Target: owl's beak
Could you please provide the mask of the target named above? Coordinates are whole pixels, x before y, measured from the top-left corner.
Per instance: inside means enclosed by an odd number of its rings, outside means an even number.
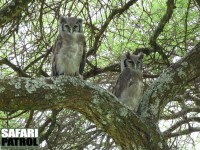
[[[137,70],[137,65],[135,63],[134,66],[135,70]]]
[[[70,33],[73,33],[73,28],[70,28]]]

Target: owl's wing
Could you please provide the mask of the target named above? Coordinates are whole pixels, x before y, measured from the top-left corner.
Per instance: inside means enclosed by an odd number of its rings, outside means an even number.
[[[60,36],[58,36],[52,49],[52,61],[51,59],[52,63],[52,71],[51,76],[59,76],[60,75],[58,71],[56,66],[57,66],[56,62],[57,64],[57,54],[58,54],[60,49],[62,45],[62,37]]]
[[[86,61],[86,42],[84,39],[83,52],[81,62],[80,61],[79,74],[81,74],[82,76],[83,73]]]
[[[119,98],[122,93],[127,87],[131,86],[133,80],[132,77],[132,72],[129,68],[125,68],[120,74],[118,78],[117,82],[113,90],[113,94],[117,97]]]

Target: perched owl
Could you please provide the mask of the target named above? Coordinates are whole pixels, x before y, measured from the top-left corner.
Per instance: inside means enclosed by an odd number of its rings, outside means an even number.
[[[132,55],[128,52],[125,57],[121,62],[121,72],[119,76],[116,84],[113,91],[114,95],[124,104],[130,109],[134,111],[135,112],[137,112],[138,107],[140,103],[141,97],[143,92],[142,71],[142,60],[144,55],[142,52],[137,55],[132,54]]]
[[[66,75],[75,76],[81,76],[83,72],[85,64],[86,50],[86,44],[85,37],[83,33],[82,24],[82,19],[76,18],[78,17],[65,17],[61,16],[59,20],[59,34],[57,38],[53,47],[52,53],[52,76]]]

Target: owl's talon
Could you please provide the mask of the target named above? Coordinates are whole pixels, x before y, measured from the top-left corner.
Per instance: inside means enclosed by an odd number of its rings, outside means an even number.
[[[76,72],[75,75],[75,77],[77,77],[81,79],[83,79],[83,75],[80,74]]]

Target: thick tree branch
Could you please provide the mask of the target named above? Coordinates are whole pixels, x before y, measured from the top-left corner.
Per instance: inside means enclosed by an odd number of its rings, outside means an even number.
[[[191,81],[200,76],[200,41],[186,56],[176,63],[172,65],[167,69],[160,76],[148,90],[144,94],[140,110],[142,117],[145,117],[150,118],[156,121],[158,121],[163,110],[165,105],[174,97],[175,97],[177,93],[181,92],[184,88],[184,86],[188,85]]]
[[[69,108],[78,111],[84,115],[102,129],[109,134],[110,134],[117,144],[121,146],[124,149],[134,149],[139,148],[148,149],[146,148],[155,149],[161,148],[163,149],[167,149],[167,146],[164,140],[154,124],[148,125],[143,121],[139,117],[123,106],[122,106],[114,96],[105,90],[95,86],[93,86],[86,82],[75,78],[70,77],[60,76],[61,77],[41,78],[0,78],[0,110],[6,111],[13,110],[39,110],[50,109]]]
[[[34,0],[13,0],[13,1],[9,3],[2,8],[0,10],[0,28],[5,24],[11,21],[14,17],[18,16],[18,14],[20,14],[23,9],[26,8],[29,3],[33,1]]]

